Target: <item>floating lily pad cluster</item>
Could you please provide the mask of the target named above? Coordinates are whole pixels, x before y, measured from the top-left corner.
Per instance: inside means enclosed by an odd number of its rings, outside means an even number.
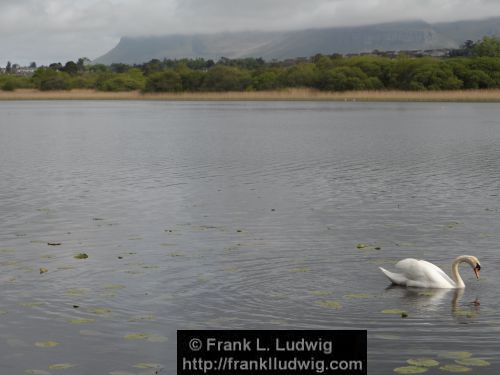
[[[73,257],[76,259],[87,259],[89,257],[88,254],[84,253],[80,253],[76,255]]]
[[[55,364],[49,365],[50,370],[51,369],[60,370],[71,368],[76,366],[76,365],[69,363],[57,363],[59,364]]]
[[[132,368],[138,369],[155,370],[155,374],[160,373],[158,372],[165,368],[162,364],[154,363],[150,363],[145,362],[141,363],[133,364]],[[112,375],[136,375],[136,372],[120,371],[113,371],[108,374]],[[151,372],[147,372],[148,375]]]
[[[340,301],[331,299],[325,299],[314,302],[315,304],[324,308],[338,310],[342,309],[343,305]],[[365,293],[352,293],[343,296],[342,299],[346,301],[358,300],[369,299],[376,297],[376,296],[371,294]],[[311,295],[318,297],[326,298],[334,293],[332,291],[324,290],[314,290],[310,291]]]
[[[57,342],[51,341],[40,341],[42,342],[37,342],[36,341],[35,346],[43,348],[50,348],[55,347],[61,345]]]
[[[88,306],[86,302],[93,301],[89,296],[97,290],[85,288],[86,284],[76,278],[68,285],[61,279],[63,298],[66,308],[60,316],[62,324],[67,324],[70,330],[74,330],[84,336],[103,336],[102,331],[80,328],[93,328],[93,324],[100,320],[111,319],[120,314],[105,306]],[[0,253],[3,257],[0,261],[0,267],[6,267],[40,274],[40,279],[47,281],[59,275],[56,271],[72,269],[88,265],[85,260],[90,258],[93,254],[84,252],[85,248],[75,249],[64,256],[74,261],[70,263],[61,265],[50,261],[57,260],[61,255],[57,250],[64,249],[68,243],[62,239],[30,240],[30,244],[38,244],[50,249],[50,252],[38,254],[37,259],[43,263],[32,265],[26,265],[20,261],[10,259],[10,254],[16,253],[16,249],[6,248],[0,248]],[[23,373],[34,375],[52,375],[56,373],[69,374],[82,367],[83,363],[70,363],[69,358],[63,359],[61,355],[68,351],[67,342],[50,337],[37,337],[27,342],[13,338],[6,338],[6,344],[13,348],[24,347],[30,347],[42,355],[55,354],[62,358],[52,360],[39,368],[25,368]],[[169,339],[159,333],[147,332],[130,333],[125,331],[118,340],[128,341],[131,346],[138,345],[137,341],[144,343],[139,345],[160,345]],[[108,374],[134,374],[157,373],[165,367],[157,363],[149,363],[147,357],[140,363],[130,363],[128,371],[115,371]],[[44,306],[49,306],[50,302],[44,302],[42,292],[33,299],[32,294],[27,292],[19,295],[22,299],[16,302],[23,310],[32,309],[36,310]],[[145,269],[159,269],[161,265],[154,263],[128,263],[128,258],[137,253],[125,250],[116,255],[128,266]],[[100,297],[108,298],[127,286],[114,283],[102,285],[98,290]],[[129,325],[134,326],[131,330],[141,331],[137,323],[153,321],[157,319],[154,315],[147,315],[128,317]],[[13,313],[0,309],[0,319],[4,321]],[[173,257],[187,256],[182,252],[172,252],[173,248],[169,255]],[[138,241],[143,239],[135,234],[128,239]],[[105,219],[95,217],[94,221],[101,222]],[[161,246],[176,246],[176,244],[164,244]],[[73,315],[65,315],[68,309]],[[6,276],[3,281],[11,281]],[[246,233],[242,230],[237,230],[238,233]],[[29,311],[25,314],[34,314]],[[169,229],[169,233],[175,232]],[[23,234],[17,237],[27,236]],[[242,246],[239,242],[236,246]],[[70,327],[74,325],[79,327]]]
[[[359,243],[356,246],[356,248],[359,250],[377,250],[377,251],[381,250],[381,246],[375,244],[371,244]]]
[[[317,302],[318,305],[327,308],[335,309],[337,310],[342,308],[342,304],[340,302],[333,300],[324,300]]]
[[[433,358],[412,358],[407,360],[408,366],[396,367],[393,372],[400,374],[419,374],[427,372],[431,368],[440,366],[439,370],[443,372],[454,373],[464,373],[472,371],[472,367],[483,367],[490,366],[490,362],[479,358],[472,358],[472,353],[468,352],[444,352],[439,355],[439,357],[447,360],[454,360],[454,363],[441,364],[439,361]]]
[[[95,319],[85,318],[76,318],[74,319],[69,319],[68,322],[75,325],[81,325],[93,323],[95,322]]]
[[[317,290],[315,291],[311,291],[311,294],[314,296],[326,296],[332,294],[332,292],[330,291]]]
[[[143,340],[151,342],[159,343],[167,341],[167,337],[152,333],[144,333],[140,332],[142,333],[133,333],[127,334],[124,338],[127,340]]]

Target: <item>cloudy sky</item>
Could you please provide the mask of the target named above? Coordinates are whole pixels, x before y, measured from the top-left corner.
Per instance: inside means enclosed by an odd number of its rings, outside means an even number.
[[[0,65],[4,67],[8,60],[22,64],[36,61],[39,65],[57,61],[66,62],[83,56],[94,59],[114,47],[122,35],[154,35],[172,33],[212,32],[232,30],[267,30],[356,25],[407,19],[422,19],[430,22],[500,16],[500,0],[494,0],[76,0],[0,0]]]

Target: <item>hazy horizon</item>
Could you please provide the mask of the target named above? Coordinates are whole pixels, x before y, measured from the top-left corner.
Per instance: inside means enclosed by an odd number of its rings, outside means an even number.
[[[431,23],[488,18],[500,16],[500,3],[493,0],[478,0],[473,2],[462,0],[402,0],[398,1],[380,0],[312,0],[306,3],[298,0],[255,0],[251,2],[232,0],[151,0],[146,3],[135,0],[82,0],[75,2],[68,0],[1,0],[0,5],[0,66],[4,66],[9,61],[23,65],[35,61],[38,65],[75,60],[80,57],[97,58],[112,49],[123,36],[136,36],[203,33],[213,33],[227,31],[267,31],[363,25],[411,20],[420,20]]]

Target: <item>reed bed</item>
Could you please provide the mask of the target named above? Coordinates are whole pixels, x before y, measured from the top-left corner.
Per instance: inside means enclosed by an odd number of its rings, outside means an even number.
[[[50,91],[41,91],[30,89],[20,89],[13,91],[0,91],[0,100],[154,100],[177,101],[369,101],[392,102],[500,102],[500,89],[490,90],[427,91],[361,91],[339,92],[327,92],[308,89],[290,89],[274,91],[242,92],[193,92],[171,93],[142,93],[138,91],[124,92],[103,92],[92,90]]]

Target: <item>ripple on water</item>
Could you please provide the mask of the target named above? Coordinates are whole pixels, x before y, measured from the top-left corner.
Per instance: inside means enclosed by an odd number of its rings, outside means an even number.
[[[0,103],[10,117],[0,128],[0,157],[2,161],[0,233],[0,281],[2,289],[0,320],[0,361],[21,374],[26,368],[41,368],[35,349],[43,350],[48,365],[76,364],[71,373],[82,374],[82,359],[98,372],[136,371],[135,364],[175,363],[174,331],[179,328],[268,328],[369,329],[369,366],[381,374],[406,365],[409,358],[434,358],[443,351],[465,351],[492,363],[480,373],[490,375],[498,365],[500,315],[496,287],[500,279],[493,266],[498,262],[500,155],[497,107],[475,104],[258,103]],[[472,252],[484,263],[484,279],[479,283],[462,269],[468,287],[458,300],[451,292],[421,292],[390,288],[377,266],[389,267],[403,257],[426,258],[446,268],[455,255]],[[153,334],[170,339],[162,342],[123,339],[128,334]],[[34,342],[58,342],[57,348],[37,348]],[[396,309],[407,312],[407,317],[381,312]],[[89,259],[73,259],[78,252],[89,254]],[[54,356],[54,350],[62,350],[66,357]],[[62,243],[49,248],[48,242]],[[370,245],[359,250],[357,244]]]

